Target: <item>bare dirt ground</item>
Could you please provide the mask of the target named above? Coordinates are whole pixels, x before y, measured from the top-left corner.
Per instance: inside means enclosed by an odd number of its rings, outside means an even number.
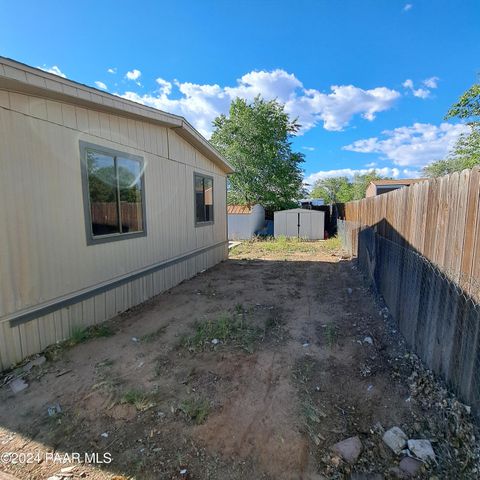
[[[382,442],[383,429],[400,426],[410,438],[430,438],[437,456],[436,463],[420,467],[415,478],[442,479],[479,478],[475,448],[475,432],[467,408],[448,395],[406,350],[401,339],[351,262],[322,242],[256,242],[235,247],[228,260],[108,323],[108,330],[97,330],[98,339],[77,338],[75,347],[60,346],[47,352],[47,363],[32,368],[26,378],[29,388],[14,395],[7,384],[0,388],[0,469],[20,479],[74,478],[101,479],[302,479],[306,480],[399,478],[398,457]],[[330,451],[334,443],[356,435],[362,441],[362,453],[352,465]],[[50,416],[47,409],[58,404],[62,410]]]

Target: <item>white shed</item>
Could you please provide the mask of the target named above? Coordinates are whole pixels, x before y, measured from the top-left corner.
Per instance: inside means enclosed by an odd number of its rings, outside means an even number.
[[[310,240],[315,240],[324,239],[324,231],[325,213],[321,211],[309,210],[297,208],[288,210],[274,212],[274,236],[298,237]]]
[[[240,205],[228,205],[227,209],[228,217],[228,236],[229,240],[244,240],[252,238],[254,236],[255,232],[263,228],[265,221],[265,211],[263,207],[257,204],[251,207]]]

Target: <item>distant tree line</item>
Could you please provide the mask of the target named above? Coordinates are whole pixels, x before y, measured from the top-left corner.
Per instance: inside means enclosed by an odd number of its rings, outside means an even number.
[[[355,174],[352,180],[345,176],[339,177],[330,177],[317,180],[314,185],[310,194],[312,198],[322,198],[327,204],[344,203],[354,200],[358,200],[365,197],[366,190],[371,181],[385,179],[389,179],[389,177],[385,177],[378,174],[375,170],[372,170],[365,174]]]

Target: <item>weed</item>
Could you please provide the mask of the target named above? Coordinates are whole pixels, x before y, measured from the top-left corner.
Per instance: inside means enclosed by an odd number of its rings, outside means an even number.
[[[86,328],[75,326],[72,330],[71,336],[70,339],[70,343],[74,345],[77,344],[85,342],[88,339],[87,330]]]
[[[204,399],[198,398],[190,398],[182,401],[179,406],[179,410],[185,415],[192,421],[198,425],[203,423],[206,419],[210,411],[210,405],[208,401]]]
[[[72,330],[71,336],[68,342],[69,346],[77,345],[93,338],[108,337],[113,335],[114,331],[109,326],[104,324],[100,324],[85,328],[83,327],[75,326]]]
[[[141,390],[137,389],[131,389],[124,393],[121,399],[121,403],[133,405],[137,410],[142,411],[147,410],[155,405],[153,400],[154,396],[152,393],[145,392]]]
[[[304,357],[297,361],[293,371],[293,375],[299,388],[300,406],[299,412],[305,432],[317,446],[325,439],[320,432],[322,418],[326,418],[326,414],[319,408],[318,408],[312,395],[310,385],[313,379],[314,369],[317,364],[315,360],[309,357]]]
[[[322,241],[324,249],[331,253],[339,251],[342,249],[341,239],[337,236],[335,236]]]
[[[155,359],[154,364],[153,370],[154,372],[154,377],[159,377],[171,368],[171,364],[170,364],[169,360],[162,356],[160,356]]]
[[[325,336],[329,347],[332,348],[337,342],[338,333],[336,327],[332,323],[328,323],[325,327]]]
[[[285,323],[281,317],[278,313],[278,311],[272,310],[269,314],[265,321],[264,328],[264,336],[266,337],[268,333],[273,336],[276,340],[278,342],[284,341],[287,336],[288,336],[285,327]]]
[[[318,446],[325,438],[318,432],[318,428],[321,423],[321,418],[323,418],[327,415],[317,408],[310,397],[306,396],[303,401],[301,407],[301,412],[303,420],[304,427],[306,432],[312,440]]]
[[[141,342],[150,343],[154,342],[162,336],[163,336],[166,331],[167,327],[168,326],[162,326],[156,330],[147,334],[146,334],[139,338]]]
[[[239,303],[235,305],[234,309],[235,313],[239,314],[243,314],[244,313],[244,309],[242,304]]]
[[[259,339],[263,338],[263,333],[261,329],[253,325],[242,315],[235,314],[231,315],[225,313],[214,320],[208,320],[195,323],[195,331],[193,335],[189,337],[184,337],[181,342],[181,346],[188,349],[193,352],[200,351],[213,347],[212,340],[216,339],[225,344],[231,344],[247,351],[251,353],[255,342]]]
[[[95,366],[97,369],[108,368],[112,367],[114,363],[114,360],[108,358],[101,362],[98,362]]]

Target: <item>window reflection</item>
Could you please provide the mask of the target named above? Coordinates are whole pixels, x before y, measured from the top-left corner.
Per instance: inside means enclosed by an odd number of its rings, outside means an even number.
[[[113,234],[138,232],[144,230],[143,206],[143,186],[142,182],[143,168],[143,163],[138,160],[110,155],[92,150],[87,150],[87,163],[88,185],[91,220],[91,228],[93,236],[109,235]]]

